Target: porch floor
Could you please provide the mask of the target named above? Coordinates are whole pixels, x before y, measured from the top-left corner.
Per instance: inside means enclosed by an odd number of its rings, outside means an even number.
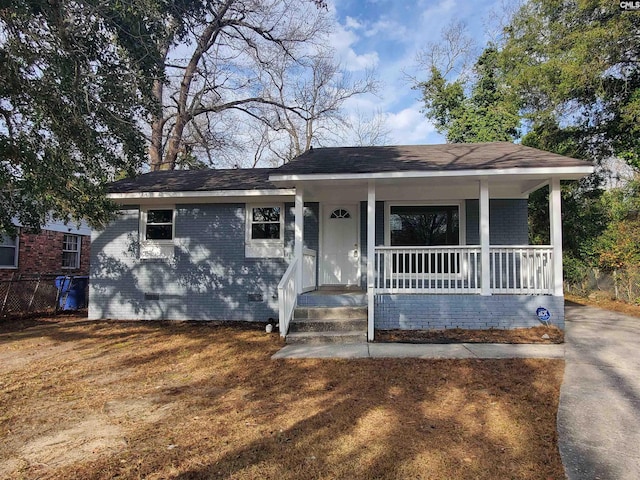
[[[354,285],[323,285],[316,288],[318,289],[304,294],[307,295],[327,295],[350,294],[361,294],[366,292],[360,286]]]

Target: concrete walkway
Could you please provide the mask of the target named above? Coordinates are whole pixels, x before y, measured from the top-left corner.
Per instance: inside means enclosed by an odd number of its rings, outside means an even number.
[[[287,345],[271,357],[275,359],[308,358],[409,358],[432,359],[473,358],[564,358],[565,345],[527,344],[472,344],[468,343],[456,344],[410,344],[388,343],[359,343],[357,344],[301,345]]]
[[[558,428],[560,452],[569,480],[632,480],[640,479],[640,319],[613,312],[570,304],[566,308],[566,365],[558,415]]]

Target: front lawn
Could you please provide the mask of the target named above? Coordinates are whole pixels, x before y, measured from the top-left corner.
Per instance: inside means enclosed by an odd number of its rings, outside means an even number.
[[[0,478],[9,478],[284,479],[560,479],[565,477],[557,448],[556,413],[564,363],[556,360],[269,360],[281,346],[278,336],[266,334],[260,327],[183,323],[90,322],[79,318],[56,319],[0,324]]]

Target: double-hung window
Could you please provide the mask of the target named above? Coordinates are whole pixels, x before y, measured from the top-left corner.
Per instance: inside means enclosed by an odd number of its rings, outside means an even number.
[[[173,209],[150,209],[146,211],[145,240],[173,240]]]
[[[246,214],[246,257],[280,257],[284,256],[284,210],[283,205],[247,205]]]
[[[0,235],[0,268],[16,268],[18,263],[18,242],[17,237],[10,237],[6,235]]]
[[[140,257],[146,259],[169,258],[174,255],[175,221],[175,212],[174,208],[168,207],[160,208],[149,208],[141,210],[140,221]]]
[[[63,238],[62,267],[64,269],[78,269],[80,265],[81,239],[79,235],[73,235],[65,234]]]

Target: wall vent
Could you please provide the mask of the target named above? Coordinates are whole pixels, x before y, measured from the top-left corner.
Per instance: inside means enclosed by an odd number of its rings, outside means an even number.
[[[146,301],[147,300],[160,300],[160,295],[156,293],[145,293],[144,297]]]

